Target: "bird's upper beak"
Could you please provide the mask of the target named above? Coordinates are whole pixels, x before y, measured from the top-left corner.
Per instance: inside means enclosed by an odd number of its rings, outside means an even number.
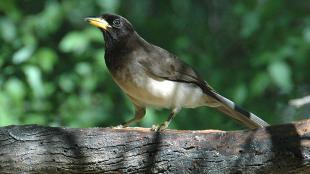
[[[99,28],[101,28],[105,30],[108,30],[108,28],[112,28],[111,27],[108,22],[104,19],[99,17],[87,17],[89,18],[85,18],[85,22],[86,21],[90,24],[95,26]]]

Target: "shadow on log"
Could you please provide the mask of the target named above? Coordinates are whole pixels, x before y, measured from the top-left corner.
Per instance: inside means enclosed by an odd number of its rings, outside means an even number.
[[[148,129],[140,128],[113,129],[109,128],[88,128],[84,129],[48,127],[34,125],[16,126],[9,126],[0,128],[0,173],[125,173],[219,173],[230,173],[234,174],[253,173],[310,173],[310,119],[292,124],[278,125],[256,130],[231,131],[229,132],[213,130],[199,131],[185,131],[169,130],[159,133],[153,132]]]

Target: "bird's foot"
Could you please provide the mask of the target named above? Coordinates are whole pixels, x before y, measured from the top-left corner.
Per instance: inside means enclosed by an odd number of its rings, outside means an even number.
[[[168,126],[168,122],[165,122],[159,125],[153,125],[151,129],[152,131],[159,132],[165,130]]]
[[[128,127],[127,126],[122,124],[120,125],[110,127],[113,129],[120,129]]]

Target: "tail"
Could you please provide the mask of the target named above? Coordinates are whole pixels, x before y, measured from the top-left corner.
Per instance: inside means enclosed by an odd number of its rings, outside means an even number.
[[[243,109],[230,100],[220,95],[213,91],[211,92],[213,93],[212,98],[216,97],[215,98],[215,99],[218,104],[216,105],[212,104],[216,109],[241,122],[247,126],[248,127],[252,129],[269,126],[269,124],[254,114]]]

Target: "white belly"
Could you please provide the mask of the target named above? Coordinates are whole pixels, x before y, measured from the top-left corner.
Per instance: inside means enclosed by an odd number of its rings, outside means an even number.
[[[163,101],[164,106],[177,107],[195,107],[199,106],[203,104],[202,100],[204,95],[201,89],[191,84],[179,82],[170,81],[168,80],[158,81],[153,79],[149,79],[147,85],[146,83],[146,88],[149,93],[154,96],[157,96],[163,99],[162,103]]]
[[[126,86],[119,84],[123,90],[131,96],[145,105],[148,106],[162,107],[166,108],[183,107],[192,108],[200,106],[205,105],[205,95],[199,87],[195,85],[188,83],[177,82],[166,80],[157,80],[150,78],[145,79],[136,79],[141,81],[137,83],[132,83],[132,85],[128,85],[126,82]]]

